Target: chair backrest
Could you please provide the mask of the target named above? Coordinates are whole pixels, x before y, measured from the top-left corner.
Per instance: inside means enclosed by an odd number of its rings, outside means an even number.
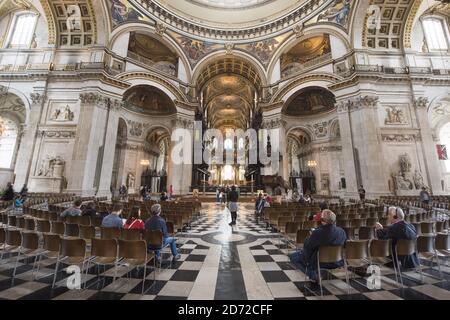
[[[345,255],[346,259],[364,259],[368,258],[369,254],[369,240],[350,240],[346,242],[345,249]]]
[[[142,259],[146,260],[147,256],[147,246],[146,241],[142,240],[118,240],[118,244],[119,248],[118,257],[128,259]]]
[[[77,222],[76,223],[80,224],[78,225],[90,226],[91,224],[91,217],[89,216],[78,216],[77,218]]]
[[[118,244],[116,239],[101,239],[93,238],[92,240],[91,253],[92,256],[103,257],[117,257],[118,251]]]
[[[424,234],[430,234],[435,232],[435,223],[433,222],[423,222],[419,225],[421,225],[421,232]]]
[[[95,229],[95,227],[87,225],[80,225],[79,228],[79,237],[86,240],[95,238],[96,234]]]
[[[302,225],[302,229],[308,229],[317,228],[318,224],[318,222],[316,221],[304,221]]]
[[[10,215],[8,216],[8,220],[7,224],[10,226],[12,226],[16,227],[17,219],[17,217],[12,215]]]
[[[51,232],[56,234],[63,235],[64,235],[65,231],[65,226],[63,222],[59,221],[52,221],[51,224]]]
[[[175,233],[175,229],[174,224],[173,222],[167,221],[166,224],[168,234],[173,234]],[[129,239],[132,240],[140,240],[138,239]]]
[[[91,218],[91,224],[92,226],[100,228],[102,224],[103,218],[101,217],[95,217]]]
[[[337,262],[343,260],[343,246],[320,246],[318,252],[318,262],[321,263],[332,263]]]
[[[369,227],[375,227],[376,224],[378,220],[378,218],[368,218],[366,222],[366,226]]]
[[[79,235],[79,225],[75,223],[65,223],[65,231],[64,235],[67,236],[74,237],[78,237]]]
[[[16,227],[22,229],[26,228],[25,227],[25,218],[20,216],[16,217]]]
[[[438,233],[436,236],[435,245],[437,250],[450,250],[450,234],[448,233]]]
[[[2,224],[6,225],[7,223],[8,225],[8,214],[5,212],[1,214],[1,220]]]
[[[341,228],[345,231],[347,239],[352,240],[355,238],[355,228],[353,227],[343,227]]]
[[[417,252],[420,253],[425,253],[434,252],[434,247],[435,235],[431,234],[422,235],[418,236],[417,241]]]
[[[78,223],[79,217],[77,216],[71,216],[69,215],[64,218],[64,222],[71,224],[75,224]]]
[[[141,234],[142,234],[141,230],[135,229],[123,229],[121,232],[120,239],[125,240],[141,240]]]
[[[62,238],[61,241],[61,245],[60,254],[61,256],[74,257],[84,257],[86,254],[86,241],[83,239],[68,239]]]
[[[421,223],[412,223],[412,224],[414,227],[416,231],[417,235],[418,235],[422,234]]]
[[[305,240],[310,234],[310,230],[303,229],[299,229],[298,231],[297,229],[296,243],[299,244],[303,244]]]
[[[121,229],[117,228],[111,228],[101,227],[101,239],[118,239],[121,235]]]
[[[410,240],[400,239],[402,240],[398,240],[396,246],[397,251],[397,255],[402,256],[410,255],[414,253],[416,250],[416,240]]]
[[[31,231],[34,231],[36,226],[35,220],[32,218],[25,218],[25,222],[24,229]]]
[[[7,230],[6,233],[6,239],[5,243],[8,245],[13,246],[20,246],[22,241],[22,237],[20,231],[16,230]]]
[[[299,229],[300,229],[301,223],[299,222],[287,222],[285,228],[285,233],[288,234],[296,234]]]
[[[36,226],[36,230],[37,232],[46,233],[50,232],[51,228],[51,225],[49,221],[47,220],[37,220]]]
[[[44,239],[43,245],[43,249],[52,252],[59,252],[60,250],[61,243],[61,239],[59,234],[45,234],[44,232],[43,237],[43,241]]]
[[[368,226],[364,227],[360,227],[358,232],[358,236],[359,240],[370,240],[374,238],[375,230],[374,232],[374,227]]]
[[[436,221],[435,228],[436,226],[436,233],[443,232],[444,230],[445,225],[445,221]]]
[[[370,256],[376,258],[385,258],[391,255],[391,250],[390,245],[391,241],[387,240],[373,239],[370,243]]]
[[[6,239],[6,232],[4,228],[0,228],[0,244],[4,244]]]
[[[37,250],[39,247],[39,237],[38,233],[30,231],[27,231],[22,233],[22,242],[21,247],[25,249],[33,250]]]
[[[163,233],[159,230],[145,230],[143,234],[143,238],[147,243],[147,245],[155,248],[159,248],[162,247],[163,243]]]

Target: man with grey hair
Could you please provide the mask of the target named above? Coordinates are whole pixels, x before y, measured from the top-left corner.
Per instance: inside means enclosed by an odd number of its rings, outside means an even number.
[[[163,244],[161,248],[151,247],[149,245],[149,249],[155,251],[157,259],[160,260],[160,250],[166,246],[170,246],[173,257],[173,260],[179,260],[181,256],[177,252],[176,242],[175,238],[169,236],[167,229],[167,225],[165,220],[160,217],[161,211],[161,204],[154,204],[151,208],[152,217],[146,221],[145,226],[145,230],[160,230],[163,235]]]
[[[395,257],[396,245],[397,241],[402,239],[407,240],[413,240],[417,238],[416,228],[412,224],[405,222],[405,214],[401,208],[392,206],[388,208],[388,213],[387,218],[388,222],[388,226],[384,227],[378,222],[375,227],[376,228],[377,238],[381,240],[391,239],[392,245],[392,251]],[[413,254],[405,256],[398,256],[399,261],[404,268],[415,268],[419,265],[419,261],[415,252]]]
[[[321,212],[320,227],[311,230],[311,235],[305,239],[303,249],[293,253],[290,256],[291,261],[298,266],[302,272],[307,272],[308,277],[313,281],[317,281],[317,254],[320,246],[340,246],[344,245],[347,239],[345,231],[341,228],[336,226],[336,216],[330,209],[326,209]],[[321,264],[320,269],[332,269],[342,267],[344,264],[342,260],[333,263]]]

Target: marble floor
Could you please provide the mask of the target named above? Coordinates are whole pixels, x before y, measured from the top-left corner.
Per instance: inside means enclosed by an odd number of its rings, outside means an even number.
[[[204,204],[201,217],[195,221],[190,229],[177,234],[177,244],[181,259],[175,263],[163,262],[162,269],[153,270],[153,263],[149,263],[144,283],[144,292],[142,296],[143,269],[136,269],[124,266],[117,271],[117,280],[113,282],[114,268],[97,269],[93,266],[82,278],[82,290],[68,290],[67,285],[68,274],[64,268],[58,274],[56,287],[52,289],[52,273],[55,267],[55,259],[43,260],[35,281],[31,272],[33,261],[20,260],[15,279],[13,284],[11,278],[15,260],[14,256],[0,262],[0,299],[54,299],[58,300],[77,299],[121,299],[144,300],[180,299],[187,300],[258,300],[291,299],[300,300],[333,299],[395,300],[406,299],[429,299],[450,300],[450,267],[442,267],[446,280],[440,280],[437,268],[425,267],[424,272],[424,282],[416,272],[405,272],[404,289],[396,282],[393,270],[388,268],[382,268],[381,289],[372,291],[365,286],[366,280],[354,274],[350,275],[350,287],[345,280],[345,273],[339,270],[332,273],[324,283],[322,298],[318,287],[305,279],[305,275],[288,260],[286,244],[278,234],[266,229],[262,223],[257,223],[254,218],[252,205],[241,204],[237,226],[229,227],[230,214],[224,206],[213,204]]]

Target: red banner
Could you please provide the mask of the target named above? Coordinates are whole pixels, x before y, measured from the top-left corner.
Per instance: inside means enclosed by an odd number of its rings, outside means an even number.
[[[439,160],[448,160],[447,149],[446,150],[446,145],[437,145],[437,149]]]

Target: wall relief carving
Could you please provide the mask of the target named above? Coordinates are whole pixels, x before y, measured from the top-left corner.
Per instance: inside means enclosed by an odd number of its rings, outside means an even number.
[[[407,123],[406,117],[404,112],[401,108],[397,107],[388,107],[387,106],[386,111],[385,125],[386,125],[408,124]]]
[[[66,122],[70,122],[74,120],[74,113],[70,108],[68,104],[64,109],[56,108],[55,109],[51,115],[50,118],[51,121]]]
[[[63,178],[64,171],[65,165],[65,161],[59,156],[54,157],[50,156],[47,155],[47,157],[41,161],[41,164],[37,172],[37,176],[40,177],[59,178]]]

